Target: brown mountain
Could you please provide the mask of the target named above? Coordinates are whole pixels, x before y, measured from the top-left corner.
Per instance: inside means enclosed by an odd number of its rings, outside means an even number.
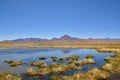
[[[70,35],[63,35],[62,37],[58,38],[54,38],[51,40],[81,40],[79,38],[68,36]]]
[[[46,39],[36,38],[21,38],[13,40],[9,40],[1,41],[0,43],[0,47],[6,46],[4,47],[16,46],[14,47],[18,46],[16,47],[23,46],[28,46],[29,47],[34,46],[38,45],[37,46],[51,45],[55,46],[53,45],[74,45],[89,44],[120,44],[120,39],[112,39],[108,38],[102,39],[92,39],[94,38],[82,39],[78,38],[69,36],[70,35],[65,35],[59,38],[54,38],[50,40]]]

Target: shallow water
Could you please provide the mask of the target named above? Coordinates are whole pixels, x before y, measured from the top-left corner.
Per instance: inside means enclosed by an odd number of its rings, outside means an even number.
[[[106,63],[107,62],[103,60],[105,59],[103,58],[108,57],[115,55],[112,53],[100,53],[98,52],[94,49],[82,49],[60,48],[8,48],[6,49],[0,49],[0,71],[2,71],[4,73],[10,73],[14,75],[22,77],[26,80],[48,80],[50,76],[54,74],[69,75],[76,73],[85,72],[90,69],[95,68],[93,67],[98,67],[98,68],[102,66],[102,65]],[[31,68],[31,66],[29,64],[30,62],[35,61],[43,61],[49,65],[49,64],[53,63],[53,62],[50,57],[53,56],[55,56],[59,58],[64,57],[66,57],[74,55],[79,55],[80,57],[80,59],[78,60],[84,59],[88,54],[91,55],[95,56],[96,57],[92,59],[96,61],[96,64],[82,66],[82,70],[69,70],[63,73],[54,73],[46,75],[39,77],[32,77],[28,76],[25,74],[29,68]],[[16,60],[20,61],[18,60],[25,62],[25,64],[15,67],[10,67],[9,64],[8,64],[4,62],[6,60]],[[47,57],[46,58],[46,60],[41,60],[37,59],[41,56]],[[61,64],[65,64],[67,62],[61,62]],[[32,67],[32,68],[36,68],[37,67]]]

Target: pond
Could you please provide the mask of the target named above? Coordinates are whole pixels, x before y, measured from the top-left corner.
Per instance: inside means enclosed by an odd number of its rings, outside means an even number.
[[[112,53],[102,53],[98,52],[94,49],[85,49],[69,48],[7,48],[5,49],[0,49],[0,71],[4,73],[10,73],[17,76],[21,77],[25,80],[48,80],[50,76],[52,76],[54,74],[66,75],[70,75],[76,73],[83,73],[90,69],[98,67],[96,68],[98,68],[105,64],[107,62],[105,61],[104,60],[105,57],[110,57],[115,55]],[[51,60],[51,56],[56,56],[58,58],[73,56],[73,55],[77,55],[80,56],[80,57],[78,61],[86,58],[86,55],[91,55],[96,57],[92,59],[97,63],[95,64],[91,64],[82,66],[82,69],[80,70],[68,70],[64,72],[56,73],[52,73],[42,76],[30,76],[26,75],[27,70],[31,68],[35,68],[35,69],[38,67],[34,67],[30,66],[30,62],[34,62],[33,61],[37,62],[41,61],[44,62],[49,65],[53,63],[52,58]],[[14,67],[8,66],[10,65],[4,62],[6,60],[14,60],[21,61],[25,62],[25,64],[17,66],[18,67]],[[62,62],[55,62],[61,64],[66,64],[66,62],[64,61]],[[46,59],[44,60],[40,60],[39,57],[45,57]]]

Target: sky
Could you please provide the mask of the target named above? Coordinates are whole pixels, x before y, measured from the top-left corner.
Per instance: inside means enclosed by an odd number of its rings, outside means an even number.
[[[97,38],[107,38],[105,37],[114,38],[120,38],[120,0],[0,0],[0,40],[7,40],[19,38],[26,38],[33,37],[45,38],[50,39],[54,37],[59,37],[66,34],[76,37],[83,38],[90,38],[88,37]]]

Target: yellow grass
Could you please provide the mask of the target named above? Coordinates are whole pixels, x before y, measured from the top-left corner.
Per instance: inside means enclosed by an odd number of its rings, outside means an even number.
[[[0,73],[0,80],[21,80],[23,79],[18,77],[8,74],[4,74]]]

